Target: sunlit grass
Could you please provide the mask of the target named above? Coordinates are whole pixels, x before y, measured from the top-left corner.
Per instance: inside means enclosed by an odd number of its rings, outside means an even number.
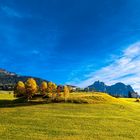
[[[3,100],[1,99],[8,100],[14,100],[16,98],[13,96],[13,92],[11,91],[0,91],[0,99]]]
[[[34,105],[26,106],[8,107],[0,108],[0,140],[139,140],[140,136],[140,104],[132,101],[127,101],[132,99],[119,99],[113,98],[105,94],[100,93],[99,95],[95,94],[93,98],[93,94],[89,94],[83,95],[83,93],[76,94],[71,94],[69,98],[92,98],[97,101],[98,100],[104,100],[98,103],[90,104],[83,104],[61,103],[57,103]],[[9,99],[13,100],[15,98],[10,94],[5,94],[4,95],[0,94],[0,100],[5,100]]]
[[[82,104],[82,102],[85,103],[93,104],[96,103],[109,103],[114,102],[112,103],[116,102],[119,102],[120,100],[109,95],[105,93],[103,93],[97,92],[97,93],[95,92],[91,93],[93,92],[86,93],[88,92],[84,93],[86,92],[80,92],[78,93],[74,93],[70,94],[69,98],[68,99],[68,100],[72,100],[81,101]]]

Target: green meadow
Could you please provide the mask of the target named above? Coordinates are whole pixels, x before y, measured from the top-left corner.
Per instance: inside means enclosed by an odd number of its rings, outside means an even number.
[[[45,104],[47,103],[39,104],[22,104],[18,105],[18,104],[7,106],[6,103],[12,104],[12,100],[14,100],[13,94],[11,93],[1,91],[0,94],[0,140],[140,140],[140,103],[136,102],[135,103],[135,99],[124,99],[114,98],[108,95],[101,93],[86,93],[88,94],[79,93],[71,94],[68,100],[73,102],[61,103],[51,103]]]

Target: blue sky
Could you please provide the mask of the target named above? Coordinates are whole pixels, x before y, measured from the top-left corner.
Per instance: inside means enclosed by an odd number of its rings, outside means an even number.
[[[117,82],[123,82],[126,84],[130,84],[134,87],[136,91],[140,91],[140,35],[140,0],[63,0],[0,0],[0,67],[23,75],[29,75],[43,78],[57,83],[58,84],[63,84],[67,83],[77,85],[81,87],[87,86],[93,83],[94,81],[99,80],[103,81],[108,84],[113,84]]]

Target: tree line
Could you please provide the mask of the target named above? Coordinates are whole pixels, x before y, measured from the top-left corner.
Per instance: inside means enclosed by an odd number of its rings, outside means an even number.
[[[69,90],[68,86],[63,86],[63,88],[59,86],[58,87],[55,83],[51,82],[47,82],[43,81],[40,85],[38,85],[35,79],[31,78],[30,78],[25,82],[19,81],[16,85],[14,91],[14,96],[17,97],[23,97],[29,100],[30,99],[35,96],[38,95],[43,96],[41,97],[52,98],[56,98],[62,96],[66,99],[69,95],[70,90]]]

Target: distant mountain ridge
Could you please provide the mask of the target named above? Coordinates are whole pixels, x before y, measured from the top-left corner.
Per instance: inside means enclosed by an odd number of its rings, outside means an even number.
[[[113,96],[130,97],[130,93],[134,93],[134,97],[135,96],[138,96],[135,93],[136,93],[133,88],[129,85],[126,85],[122,83],[117,83],[113,85],[109,86],[105,85],[105,83],[103,82],[97,81],[95,82],[91,85],[87,87],[89,91],[91,91],[104,92],[109,94]],[[13,90],[15,86],[15,85],[18,81],[22,81],[24,82],[29,78],[34,78],[39,86],[43,81],[50,82],[48,81],[37,77],[29,76],[22,76],[12,72],[7,71],[3,69],[0,69],[0,89],[5,90]],[[76,87],[74,86],[70,86],[73,87],[76,89]]]
[[[48,81],[37,77],[29,76],[22,76],[15,73],[10,72],[3,69],[0,69],[0,89],[5,89],[3,90],[9,89],[10,90],[11,89],[12,90],[17,82],[19,81],[23,81],[24,82],[29,78],[34,78],[39,85],[42,84],[40,83],[44,81],[48,82]]]
[[[95,91],[108,93],[113,96],[114,96],[129,97],[131,93],[135,93],[134,89],[129,85],[125,85],[125,84],[120,82],[110,86],[105,85],[105,83],[103,82],[97,81],[95,82],[91,85],[87,87],[89,90],[90,91]]]
[[[9,72],[4,69],[1,69],[0,67],[0,76],[3,76],[8,75],[6,76],[10,75],[8,76],[12,75],[10,76],[16,75],[18,74],[10,72]]]

